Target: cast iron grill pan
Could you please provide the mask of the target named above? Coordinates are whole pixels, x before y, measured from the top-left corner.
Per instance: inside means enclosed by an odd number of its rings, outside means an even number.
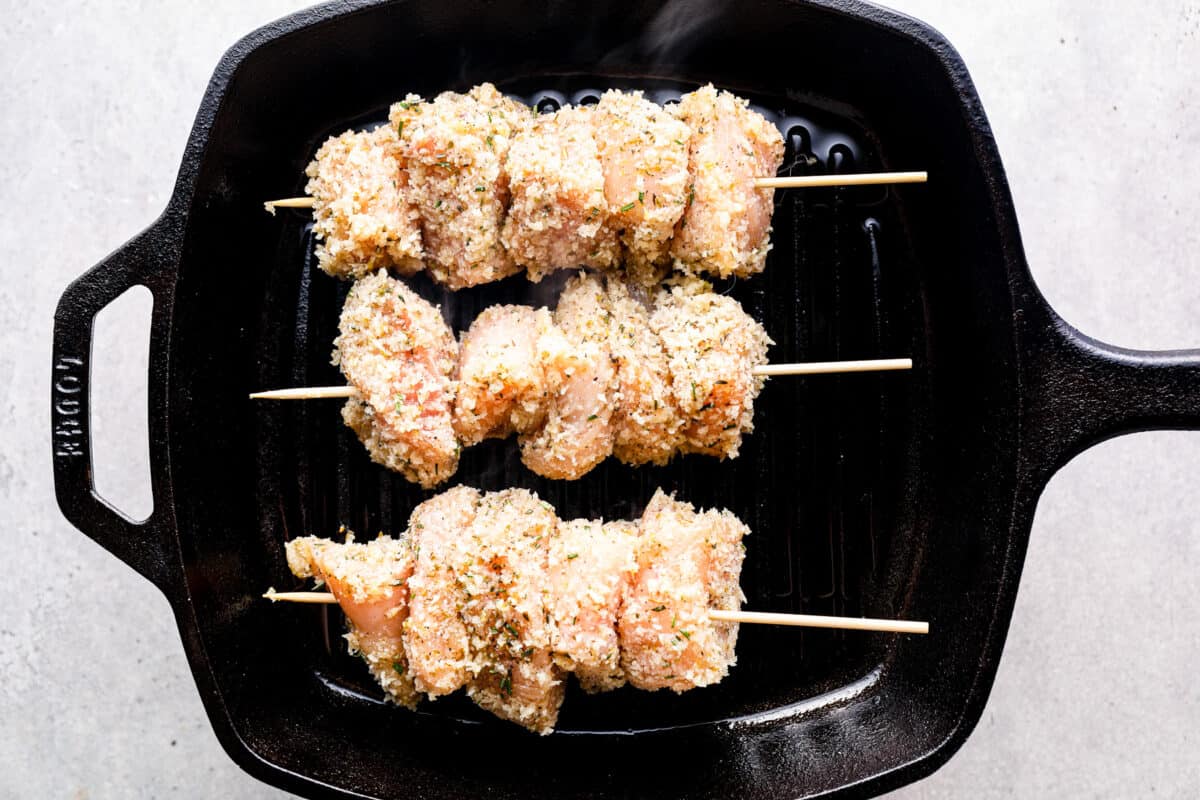
[[[907,413],[905,374],[860,376],[770,379],[756,407],[756,432],[746,438],[740,458],[724,461],[690,455],[665,468],[631,468],[610,460],[577,482],[549,481],[522,467],[515,439],[491,440],[465,451],[458,473],[443,489],[460,482],[484,490],[524,486],[554,505],[562,517],[636,518],[658,485],[700,505],[728,507],[752,527],[742,581],[751,609],[847,615],[897,616],[899,600],[882,570],[889,553],[890,499],[878,477],[898,468],[896,443]],[[885,188],[778,192],[772,250],[764,275],[716,287],[735,296],[775,340],[774,361],[885,357],[910,353],[903,302],[905,258],[887,230],[896,225],[893,198]],[[558,724],[559,733],[615,733],[730,720],[809,700],[875,671],[889,637],[742,626],[737,667],[721,685],[680,695],[633,690],[590,697],[573,686]],[[341,524],[363,537],[402,532],[412,507],[431,495],[369,461],[361,444],[340,420],[341,400],[262,405],[261,412],[282,435],[259,438],[261,484],[277,481],[282,514],[270,534],[335,536]],[[334,385],[345,379],[328,363],[347,286],[317,270],[308,214],[283,216],[283,249],[272,281],[259,341],[281,370],[260,373],[258,386]],[[879,166],[864,134],[849,120],[780,99],[757,98],[756,109],[778,124],[788,144],[784,170],[791,173],[869,171]],[[485,307],[502,303],[553,304],[571,271],[563,271],[537,285],[518,275],[499,284],[450,293],[421,276],[408,281],[425,298],[441,306],[453,329],[463,332]],[[367,703],[383,700],[359,659],[346,655],[340,611],[280,608],[276,612],[306,619],[320,680]],[[543,112],[566,102],[595,103],[603,88],[644,89],[655,102],[674,103],[687,87],[665,88],[661,82],[614,81],[597,87],[594,78],[563,76],[530,93],[519,84],[500,86]],[[459,694],[417,711],[472,724],[502,725]],[[280,539],[267,539],[276,566],[282,564]]]
[[[307,10],[246,36],[223,58],[203,99],[170,203],[161,218],[66,289],[56,312],[51,413],[56,493],[66,518],[156,584],[170,601],[202,700],[219,740],[238,764],[265,780],[303,794],[335,797],[526,798],[785,798],[876,794],[930,773],[960,746],[982,713],[1004,643],[1038,496],[1055,469],[1089,444],[1136,429],[1200,427],[1200,353],[1124,351],[1082,336],[1049,308],[1030,276],[997,148],[963,62],[941,36],[917,22],[855,0],[610,0],[494,0],[469,4],[430,0],[351,0]],[[339,418],[336,401],[256,405],[245,398],[252,389],[339,382],[328,360],[344,285],[314,271],[304,214],[266,215],[263,200],[302,192],[304,167],[325,136],[383,119],[387,104],[409,90],[428,96],[488,80],[529,101],[581,99],[608,87],[643,87],[660,100],[709,81],[750,98],[788,132],[791,171],[927,169],[927,186],[780,192],[770,261],[764,276],[719,287],[736,295],[776,339],[775,361],[913,355],[911,374],[772,379],[757,404],[757,429],[732,463],[691,456],[661,470],[607,463],[576,483],[543,483],[518,465],[515,441],[492,442],[467,452],[457,478],[484,489],[526,485],[566,516],[633,517],[659,484],[702,506],[728,506],[754,528],[742,577],[749,608],[927,618],[932,634],[920,638],[742,627],[738,665],[726,682],[678,697],[625,690],[598,698],[571,692],[553,736],[537,737],[483,715],[461,699],[442,699],[413,714],[384,703],[357,660],[345,656],[340,615],[319,609],[269,606],[260,592],[295,585],[283,561],[283,542],[301,534],[397,532],[424,493],[372,464]],[[91,473],[88,391],[92,319],[134,283],[153,292],[148,413],[154,512],[141,522],[122,516],[96,495]],[[450,296],[419,278],[414,288],[442,305],[457,330],[491,302],[551,302],[558,283],[532,287],[518,278]]]

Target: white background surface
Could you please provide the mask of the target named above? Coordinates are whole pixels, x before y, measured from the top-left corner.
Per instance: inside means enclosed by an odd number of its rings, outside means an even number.
[[[202,91],[222,52],[248,30],[300,6],[291,2],[4,2],[0,38],[0,240],[0,522],[8,567],[0,604],[0,797],[280,797],[241,771],[222,753],[201,710],[168,605],[151,586],[65,523],[53,502],[48,434],[49,338],[54,304],[66,283],[151,221],[165,205]],[[1200,790],[1200,691],[1194,673],[1200,658],[1200,504],[1192,487],[1200,470],[1200,437],[1183,433],[1154,433],[1119,439],[1083,454],[1052,480],[1038,511],[1009,640],[983,721],[958,756],[933,777],[893,795],[898,798],[1196,795]],[[1008,170],[1030,263],[1049,300],[1067,319],[1092,335],[1129,347],[1200,347],[1200,223],[1200,95],[1200,4],[1178,0],[1145,4],[1085,0],[968,5],[950,0],[894,0],[893,4],[941,29],[961,52],[976,80]],[[105,359],[132,376],[144,366],[145,332],[124,325],[122,345]],[[133,413],[110,426],[102,443],[122,463],[133,460]],[[135,494],[145,475],[130,469],[120,488]],[[137,409],[137,393],[121,384],[113,396]]]

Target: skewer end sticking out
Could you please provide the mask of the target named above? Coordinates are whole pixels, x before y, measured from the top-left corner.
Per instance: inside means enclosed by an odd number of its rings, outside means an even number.
[[[711,619],[746,624],[760,624],[833,629],[886,632],[910,634],[928,634],[929,626],[925,621],[898,620],[767,612],[710,610],[709,615]]]
[[[774,188],[778,189],[878,185],[926,183],[929,175],[924,171],[907,172],[863,173],[796,176],[781,176],[756,178],[754,182],[757,188]]]
[[[277,592],[273,587],[261,596],[273,602],[285,601],[285,602],[319,604],[332,604],[337,602],[332,593],[304,591],[294,592]]]
[[[914,364],[910,358],[898,358],[894,359],[883,359],[852,361],[794,363],[774,364],[757,366],[752,369],[753,374],[764,376],[826,374],[904,370],[911,370]]]
[[[264,207],[267,212],[274,216],[276,208],[313,208],[315,198],[304,196],[300,197],[284,198],[265,202]]]
[[[348,386],[329,386],[325,387],[302,387],[255,392],[249,395],[249,399],[268,400],[297,400],[335,398],[347,398],[355,395],[355,390]]]

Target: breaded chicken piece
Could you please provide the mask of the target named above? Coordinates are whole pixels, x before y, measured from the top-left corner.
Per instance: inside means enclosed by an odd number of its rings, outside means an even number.
[[[326,141],[306,169],[309,180],[305,191],[314,198],[314,233],[318,241],[316,252],[319,267],[332,277],[358,279],[383,267],[404,274],[412,274],[422,269],[423,248],[417,211],[408,197],[408,174],[398,156],[395,129],[388,124],[371,131],[349,131]]]
[[[672,390],[683,420],[681,451],[730,458],[737,457],[743,435],[753,431],[753,404],[766,380],[753,374],[753,368],[767,363],[767,349],[772,343],[760,324],[747,314],[735,299],[712,292],[708,283],[693,278],[677,282],[668,290],[660,291],[650,325],[664,343],[672,377]]]
[[[575,362],[570,346],[546,309],[512,305],[490,306],[477,316],[461,340],[457,400],[454,416],[455,429],[462,443],[469,446],[486,439],[534,430],[542,424],[549,403],[561,382],[564,371]]]
[[[408,580],[409,610],[403,631],[410,672],[416,689],[433,697],[451,693],[467,684],[472,663],[469,634],[458,612],[466,599],[455,572],[456,542],[473,520],[481,496],[475,489],[459,486],[441,493],[417,506],[410,517],[407,538],[412,548],[414,562],[412,574]]]
[[[655,283],[669,264],[669,250],[674,230],[684,211],[690,183],[688,168],[688,144],[691,134],[689,127],[664,108],[644,98],[640,91],[628,92],[609,90],[602,95],[596,109],[596,140],[603,168],[607,209],[614,227],[620,229],[626,255],[625,272],[639,283]]]
[[[522,463],[539,475],[553,479],[573,480],[588,472],[612,453],[614,437],[612,418],[616,395],[616,375],[609,346],[610,317],[602,284],[596,276],[582,272],[571,279],[560,296],[554,316],[555,323],[561,328],[572,348],[577,362],[550,402],[545,423],[537,430],[520,437]]]
[[[531,117],[529,108],[500,94],[492,84],[484,83],[463,94],[444,92],[428,103],[413,94],[392,106],[390,116],[409,175],[409,196],[419,214],[427,267],[434,279],[454,290],[502,279],[519,269],[501,244],[500,233],[509,201],[508,180],[503,166],[512,138]]]
[[[455,541],[454,569],[465,596],[460,613],[471,639],[473,676],[467,692],[478,705],[500,717],[542,734],[552,731],[565,691],[565,675],[552,659],[552,631],[547,608],[547,554],[558,522],[552,507],[524,489],[511,489],[483,495],[473,521]]]
[[[670,251],[679,269],[713,273],[723,278],[731,276],[747,277],[762,272],[769,247],[774,189],[755,189],[753,178],[775,176],[782,163],[785,145],[778,129],[748,107],[747,101],[727,92],[717,90],[710,84],[683,96],[676,110],[679,117],[693,131],[689,144],[689,170],[691,181],[685,212],[677,227]]]
[[[355,543],[351,534],[345,544],[309,536],[290,541],[285,545],[288,563],[292,573],[301,578],[314,577],[327,585],[349,620],[349,631],[345,636],[351,653],[361,655],[372,674],[391,700],[410,709],[415,708],[420,698],[409,670],[401,634],[408,611],[408,591],[406,583],[413,570],[412,556],[407,542],[382,536],[365,544]]]
[[[618,401],[613,417],[615,434],[614,455],[624,463],[634,465],[649,463],[665,465],[682,443],[684,422],[674,394],[668,357],[661,339],[650,323],[650,311],[625,282],[610,275],[606,282],[607,302],[612,314],[610,345],[617,371]]]
[[[670,689],[678,692],[719,682],[736,661],[735,651],[738,623],[712,621],[707,615],[710,610],[739,610],[744,598],[738,582],[744,551],[741,540],[750,531],[729,511],[696,512],[690,504],[674,500],[659,489],[641,517],[637,549],[638,571],[624,602],[618,624],[623,669],[630,684],[644,690]]]
[[[502,235],[503,244],[515,261],[526,268],[530,279],[535,282],[554,270],[584,266],[599,268],[614,266],[620,262],[620,248],[616,230],[609,224],[604,191],[604,178],[594,133],[595,122],[593,109],[589,107],[565,107],[553,113],[539,116],[515,136],[505,163],[512,196]]]
[[[342,418],[358,435],[374,461],[403,474],[408,479],[428,489],[450,478],[457,470],[460,448],[451,423],[454,394],[453,372],[457,361],[457,343],[437,308],[382,271],[354,283],[343,306],[333,358],[358,395],[347,400]]]
[[[566,670],[574,672],[582,687],[590,693],[612,690],[624,684],[625,680],[620,661],[620,647],[616,625],[623,598],[637,569],[635,554],[637,527],[635,523],[577,519],[559,522],[557,535],[551,539],[549,551],[549,593],[551,618],[553,622],[555,660]]]

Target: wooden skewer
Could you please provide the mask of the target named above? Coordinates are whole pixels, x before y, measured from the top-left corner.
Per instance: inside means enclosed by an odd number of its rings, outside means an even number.
[[[912,171],[910,172],[898,172],[767,177],[753,179],[756,188],[802,188],[925,183],[929,179],[926,171]],[[266,211],[274,215],[276,208],[311,208],[314,204],[314,197],[304,196],[267,201],[264,205]]]
[[[751,373],[762,376],[803,375],[905,370],[912,369],[912,360],[907,358],[827,362],[811,362],[765,365],[753,368]],[[254,392],[249,395],[250,399],[283,400],[300,400],[354,397],[357,391],[351,386],[325,386],[321,387],[302,387]]]
[[[267,212],[274,216],[276,208],[312,208],[316,200],[309,196],[303,196],[301,197],[283,198],[265,202],[264,207]]]
[[[923,621],[894,620],[781,613],[741,611],[709,610],[708,617],[716,621],[836,629],[917,634],[928,634],[929,624]],[[334,594],[326,592],[278,592],[271,588],[262,596],[273,602],[277,601],[317,604],[337,604]]]
[[[902,172],[841,174],[802,176],[783,176],[758,178],[754,180],[755,188],[806,188],[848,186],[925,183],[928,179],[927,172],[922,171]]]

